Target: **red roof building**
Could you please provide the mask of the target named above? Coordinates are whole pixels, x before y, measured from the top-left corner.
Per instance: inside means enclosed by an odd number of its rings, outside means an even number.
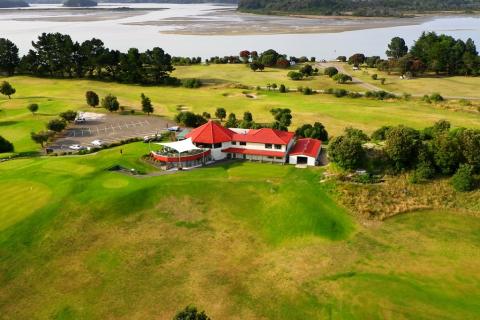
[[[302,139],[298,139],[292,149],[289,153],[289,164],[305,164],[314,166],[320,153],[321,149],[322,142],[320,140],[308,138],[304,138]]]
[[[216,122],[210,120],[205,124],[193,130],[184,137],[191,138],[193,143],[200,144],[215,144],[225,142],[231,142],[234,132],[222,126]]]
[[[259,143],[268,144],[273,144],[286,145],[290,143],[294,136],[294,132],[287,132],[273,129],[269,128],[263,128],[256,130],[248,130],[245,134],[241,133],[234,133],[232,141],[243,142]]]

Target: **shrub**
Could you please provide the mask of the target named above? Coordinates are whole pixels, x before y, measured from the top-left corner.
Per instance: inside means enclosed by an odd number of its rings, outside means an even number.
[[[394,164],[395,168],[399,170],[410,168],[414,163],[417,158],[419,148],[418,133],[416,130],[402,126],[401,126],[391,128],[386,132],[385,151]]]
[[[338,70],[334,67],[328,67],[324,70],[324,74],[330,77],[330,78],[336,75],[337,73],[338,75]]]
[[[196,78],[192,79],[187,79],[183,81],[183,86],[186,88],[198,88],[202,86],[202,82],[198,79],[194,79]]]
[[[291,71],[286,75],[293,80],[297,81],[303,79],[303,74],[299,72],[295,71]]]
[[[341,62],[346,62],[347,61],[347,57],[345,56],[339,56],[338,55],[337,60]]]
[[[361,94],[357,92],[349,92],[348,95],[350,98],[358,98],[362,97],[362,94]]]
[[[371,135],[371,139],[375,141],[383,141],[386,139],[386,135],[388,132],[392,127],[390,126],[382,126],[382,127],[374,131]]]
[[[303,94],[306,95],[310,95],[314,94],[314,93],[313,89],[309,88],[310,87],[305,87],[303,90]]]
[[[352,77],[348,75],[342,73],[338,73],[331,78],[338,83],[343,84],[347,83],[348,81],[352,81]]]
[[[422,102],[423,101],[430,104],[432,102],[429,96],[428,95],[424,95],[422,98]]]
[[[460,99],[459,102],[460,105],[465,106],[470,106],[472,105],[471,101],[464,99]]]
[[[432,93],[429,98],[430,98],[431,101],[436,103],[441,102],[445,101],[444,100],[444,98],[438,93]]]
[[[378,78],[378,74],[374,74],[370,77],[374,80],[377,80]]]
[[[199,312],[196,307],[192,306],[187,306],[186,308],[178,313],[174,316],[173,320],[210,320],[210,318],[206,315],[204,311]]]
[[[348,94],[348,91],[344,89],[335,89],[333,92],[333,93],[337,98],[344,97]]]
[[[451,179],[451,183],[455,190],[462,192],[465,192],[470,191],[474,189],[475,183],[473,176],[473,167],[467,164],[463,164],[465,165],[461,165]]]
[[[279,92],[282,93],[286,93],[287,91],[287,90],[284,84],[281,84],[279,88]]]
[[[385,78],[381,78],[380,81],[382,85],[384,85],[386,81],[386,79]]]
[[[66,121],[68,122],[72,122],[76,119],[77,115],[77,112],[75,111],[70,110],[60,113],[60,117]]]
[[[86,101],[89,106],[94,107],[95,107],[99,105],[99,97],[95,92],[91,91],[87,91],[86,94]]]
[[[365,97],[370,98],[374,98],[378,100],[392,99],[396,99],[397,97],[393,94],[382,90],[380,91],[368,91],[365,93]]]
[[[15,151],[14,150],[14,146],[11,142],[4,138],[5,137],[0,136],[0,153],[11,152]]]

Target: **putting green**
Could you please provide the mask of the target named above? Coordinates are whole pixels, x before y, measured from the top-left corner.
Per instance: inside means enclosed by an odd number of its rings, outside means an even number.
[[[105,180],[102,184],[104,188],[111,189],[123,188],[127,186],[128,186],[129,182],[125,179],[119,178],[112,178]]]
[[[51,190],[45,185],[41,183],[17,180],[18,181],[9,181],[0,183],[0,190],[3,190],[0,194],[0,203],[2,204],[0,207],[0,230],[3,230],[27,217],[48,203],[52,194]]]

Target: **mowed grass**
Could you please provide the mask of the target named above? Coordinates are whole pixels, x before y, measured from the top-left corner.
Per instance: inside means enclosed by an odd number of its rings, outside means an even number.
[[[400,75],[396,73],[389,74],[375,69],[366,69],[357,71],[353,71],[351,66],[345,64],[345,67],[351,75],[382,88],[387,91],[399,93],[407,93],[418,96],[429,95],[433,93],[439,93],[443,96],[473,98],[480,98],[480,77],[453,76],[451,77],[437,76],[433,74],[428,74],[423,76],[405,80],[400,79]],[[380,80],[374,80],[370,77],[374,74],[377,74],[379,79],[386,78],[385,85],[381,85]]]
[[[213,115],[217,107],[224,107],[229,112],[234,112],[240,119],[245,111],[251,111],[256,122],[272,122],[272,117],[269,111],[273,108],[291,108],[293,115],[292,130],[305,123],[322,122],[327,128],[331,135],[340,134],[346,126],[352,126],[362,129],[369,133],[382,126],[403,124],[417,128],[422,128],[442,119],[447,119],[455,126],[480,127],[480,117],[459,107],[454,112],[439,105],[431,105],[415,100],[381,101],[365,99],[337,98],[333,96],[320,94],[311,96],[306,96],[299,93],[282,94],[277,92],[259,91],[259,92],[233,88],[228,84],[211,84],[199,89],[193,89],[165,87],[149,87],[83,80],[57,80],[26,77],[13,77],[8,79],[18,91],[11,100],[0,96],[0,134],[14,143],[17,152],[28,152],[40,149],[30,140],[30,132],[44,129],[46,123],[57,116],[60,112],[71,109],[105,112],[102,108],[93,109],[86,106],[84,95],[87,90],[94,90],[102,97],[110,93],[116,95],[122,105],[140,111],[140,94],[144,93],[151,98],[155,108],[155,114],[171,118],[181,110],[188,110],[199,113],[206,111]],[[286,71],[273,70],[263,73],[254,73],[242,65],[212,65],[185,67],[179,68],[180,77],[192,76],[198,72],[203,73],[202,79],[217,79],[216,71],[223,71],[226,79],[231,67],[238,74],[230,78],[231,83],[251,80],[263,82],[263,77]],[[32,115],[27,109],[28,103],[37,103],[41,106],[38,114]],[[246,92],[251,93],[254,98],[247,97]],[[269,80],[274,83],[275,76]]]
[[[421,212],[398,217],[381,224],[362,226],[329,198],[328,185],[320,183],[322,169],[301,170],[288,166],[237,162],[171,175],[138,178],[104,170],[114,164],[150,172],[149,167],[138,159],[149,149],[143,143],[122,146],[123,156],[116,148],[88,156],[13,160],[0,164],[0,184],[13,198],[16,191],[24,194],[24,200],[18,200],[0,215],[1,222],[15,216],[0,232],[0,313],[3,319],[168,319],[187,304],[195,304],[215,319],[472,319],[480,317],[480,251],[480,218],[451,212]],[[47,201],[38,202],[47,197],[44,190],[51,194]]]

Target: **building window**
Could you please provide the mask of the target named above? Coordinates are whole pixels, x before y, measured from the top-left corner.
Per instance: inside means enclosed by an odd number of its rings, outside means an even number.
[[[275,144],[275,149],[280,150],[282,149],[282,145]]]
[[[244,146],[246,146],[246,142],[239,142],[239,145]]]
[[[275,157],[276,160],[283,160],[283,158],[281,157]]]
[[[232,145],[236,145],[236,142],[234,141],[232,141]]]
[[[268,159],[274,159],[274,157],[272,156],[267,156]]]
[[[268,149],[272,149],[272,144],[265,144],[265,148]]]
[[[220,148],[222,147],[222,143],[217,143],[213,145],[214,150],[215,149]]]

